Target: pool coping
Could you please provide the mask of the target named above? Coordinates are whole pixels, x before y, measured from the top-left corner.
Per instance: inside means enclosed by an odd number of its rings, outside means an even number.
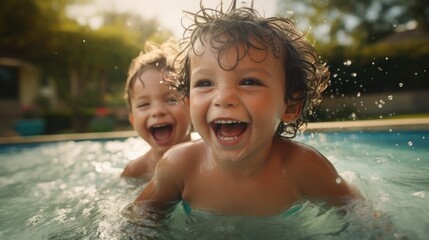
[[[309,123],[307,127],[304,131],[310,131],[314,132],[323,131],[361,131],[374,131],[393,130],[400,131],[425,130],[429,130],[429,118],[423,117],[425,118],[415,118],[393,119],[366,120],[352,121],[325,122],[319,122]]]
[[[429,130],[429,118],[407,118],[405,119],[396,119],[374,120],[345,121],[327,122],[316,122],[308,123],[305,129],[302,129],[303,132],[322,132],[345,131],[380,131],[393,129],[396,130]],[[51,135],[25,136],[0,137],[0,145],[7,144],[37,143],[80,140],[91,140],[114,139],[120,139],[132,137],[137,137],[137,133],[134,131],[113,131],[111,132],[93,133],[95,132],[87,133],[55,134]]]

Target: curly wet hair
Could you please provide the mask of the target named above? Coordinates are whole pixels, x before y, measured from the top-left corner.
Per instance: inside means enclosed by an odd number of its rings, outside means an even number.
[[[124,98],[126,101],[130,112],[131,110],[131,106],[132,90],[134,85],[137,80],[141,81],[140,77],[142,73],[150,69],[156,69],[163,73],[164,72],[175,72],[179,70],[173,68],[175,66],[177,67],[181,65],[174,62],[178,60],[177,56],[180,51],[178,43],[174,39],[170,39],[165,42],[161,44],[155,42],[147,41],[144,46],[144,50],[140,52],[138,56],[132,60],[129,68],[128,75],[125,86],[124,94]]]
[[[252,48],[272,53],[277,58],[284,58],[284,67],[286,86],[284,101],[291,107],[297,106],[301,108],[300,116],[293,122],[283,122],[278,125],[276,135],[285,138],[292,138],[296,136],[298,130],[302,125],[307,123],[307,117],[320,102],[322,91],[326,89],[330,74],[326,64],[318,62],[318,53],[307,41],[304,34],[297,30],[292,20],[284,17],[274,17],[264,18],[252,7],[236,7],[236,1],[233,1],[230,7],[225,12],[221,3],[217,8],[205,8],[200,1],[200,11],[195,13],[185,12],[194,22],[186,28],[180,43],[182,50],[179,55],[181,60],[180,65],[182,66],[179,76],[168,82],[186,97],[190,95],[190,56],[200,54],[195,49],[196,44],[207,44],[218,53],[218,63],[220,67],[226,70],[234,69],[242,57]],[[245,47],[244,55],[237,56],[236,62],[228,66],[222,65],[220,59],[225,52],[232,48],[237,48],[238,44]]]

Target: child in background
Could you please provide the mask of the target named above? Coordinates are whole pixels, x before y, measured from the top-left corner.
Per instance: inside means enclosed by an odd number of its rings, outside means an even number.
[[[182,91],[189,107],[193,126],[202,139],[177,145],[166,152],[159,162],[153,178],[131,206],[133,213],[145,215],[154,209],[162,215],[169,212],[182,200],[186,210],[195,209],[223,215],[268,216],[277,215],[305,200],[325,203],[331,206],[343,205],[360,196],[337,172],[333,165],[320,153],[311,147],[292,140],[300,126],[306,122],[306,116],[321,100],[321,92],[326,88],[330,73],[325,65],[318,63],[317,52],[296,29],[292,21],[282,17],[262,18],[256,10],[246,7],[236,8],[234,3],[226,12],[221,9],[206,9],[201,3],[201,10],[192,16],[195,22],[185,30],[189,35],[184,39],[183,66],[180,77],[168,80],[173,86]],[[182,82],[174,81],[183,78]]]
[[[125,93],[124,97],[127,101],[129,109],[129,121],[140,137],[144,139],[152,148],[140,157],[130,162],[122,172],[121,176],[137,178],[142,177],[147,179],[151,178],[157,163],[163,153],[175,144],[191,140],[191,122],[189,114],[189,110],[182,99],[177,98],[177,94],[162,81],[161,75],[165,72],[174,71],[172,67],[172,62],[179,52],[177,42],[170,40],[160,45],[148,41],[145,45],[145,51],[133,60],[130,67],[125,87]]]

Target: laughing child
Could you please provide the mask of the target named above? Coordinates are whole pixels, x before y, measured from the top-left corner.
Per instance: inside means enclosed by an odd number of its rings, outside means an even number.
[[[189,114],[189,110],[182,99],[176,98],[177,94],[162,81],[161,75],[166,72],[173,71],[172,62],[179,52],[176,41],[170,40],[160,45],[148,41],[145,45],[145,51],[133,60],[130,67],[125,87],[125,98],[127,102],[129,110],[129,121],[140,137],[142,138],[150,145],[151,149],[140,157],[132,161],[126,166],[121,175],[124,177],[142,178],[151,179],[156,165],[163,153],[175,144],[190,140],[191,126],[191,122]]]
[[[136,213],[145,214],[149,208],[168,214],[180,201],[190,208],[223,215],[268,216],[280,214],[300,202],[307,200],[324,203],[333,206],[343,205],[360,196],[337,172],[333,165],[321,153],[309,146],[292,140],[301,125],[306,122],[306,115],[321,101],[321,92],[326,88],[330,73],[325,65],[318,63],[317,52],[295,28],[291,20],[281,17],[263,18],[254,9],[246,7],[236,8],[234,3],[225,13],[222,9],[208,9],[201,5],[201,10],[191,16],[195,22],[185,30],[189,35],[184,39],[182,69],[177,81],[169,80],[170,84],[183,92],[184,98],[189,107],[193,126],[202,139],[177,145],[166,152],[159,162],[153,178],[130,208]]]

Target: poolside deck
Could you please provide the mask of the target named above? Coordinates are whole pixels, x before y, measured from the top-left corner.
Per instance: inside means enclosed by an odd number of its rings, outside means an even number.
[[[393,130],[429,130],[429,118],[408,118],[406,119],[369,120],[357,121],[320,122],[314,123],[309,123],[304,130],[306,132],[317,132],[340,131],[380,131],[392,129]],[[10,144],[33,143],[50,142],[74,140],[106,139],[118,139],[132,137],[136,137],[137,135],[135,131],[112,131],[114,132],[92,133],[84,133],[62,134],[49,135],[29,136],[24,136],[0,137],[0,144]]]

